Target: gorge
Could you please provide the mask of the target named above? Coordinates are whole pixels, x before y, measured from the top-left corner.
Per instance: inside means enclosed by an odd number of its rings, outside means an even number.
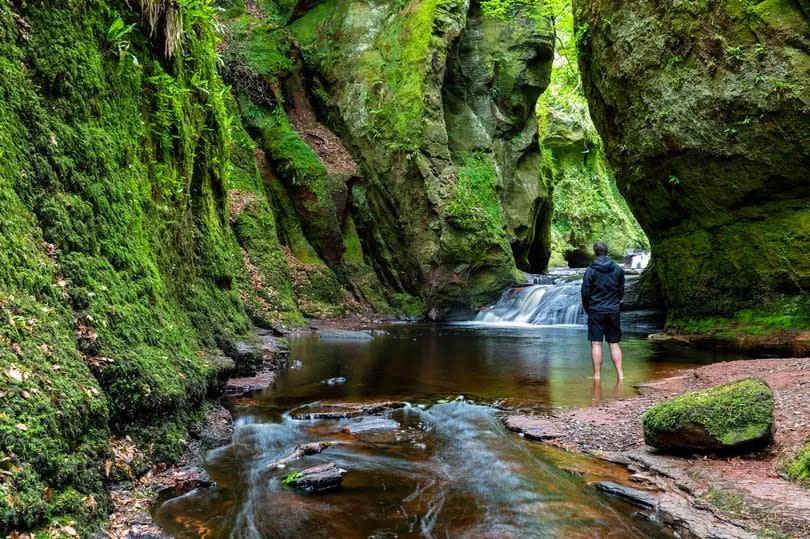
[[[805,255],[810,235],[810,7],[805,0],[610,1],[455,0],[0,0],[0,535],[94,534],[105,527],[112,505],[110,489],[182,457],[190,425],[198,424],[229,378],[253,376],[276,357],[283,337],[326,321],[414,321],[429,336],[448,321],[482,319],[503,293],[554,266],[582,267],[590,262],[592,242],[607,240],[617,260],[630,251],[652,251],[652,262],[634,284],[633,309],[660,309],[670,338],[748,346],[804,356],[810,347],[810,263]],[[450,413],[492,434],[492,410],[450,409],[437,401],[465,387],[397,389],[381,381],[376,397],[419,400]],[[644,366],[663,354],[684,356],[681,368],[738,356],[739,352],[684,352],[637,337],[638,383],[655,378]],[[581,324],[574,284],[567,284],[566,313],[552,319]],[[504,382],[474,404],[490,405],[515,390]],[[573,355],[581,353],[568,329],[550,337]],[[539,409],[583,403],[549,396],[537,399]],[[525,450],[505,441],[496,452],[514,456]],[[319,349],[293,342],[294,357]],[[492,343],[471,329],[470,338],[484,348]],[[422,373],[405,373],[405,381],[424,383]],[[621,515],[619,525],[649,530]],[[385,365],[375,351],[368,372]],[[124,446],[137,448],[136,456],[120,459]],[[495,379],[519,375],[494,369]]]

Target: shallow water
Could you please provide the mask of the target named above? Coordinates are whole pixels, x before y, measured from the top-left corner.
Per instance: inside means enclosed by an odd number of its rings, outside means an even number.
[[[499,422],[500,408],[545,409],[574,406],[632,394],[634,384],[670,375],[681,369],[735,357],[646,341],[643,334],[628,336],[625,342],[625,384],[617,387],[611,363],[606,358],[601,385],[594,388],[586,332],[582,327],[488,326],[472,325],[397,325],[372,341],[324,340],[313,334],[291,340],[293,358],[303,365],[280,377],[273,390],[228,403],[236,419],[234,443],[209,454],[207,466],[218,488],[198,491],[164,504],[154,514],[159,524],[178,537],[607,537],[639,537],[666,536],[666,531],[636,516],[634,508],[594,492],[586,482],[598,479],[625,480],[622,469],[532,443],[505,431]],[[341,430],[356,420],[296,421],[286,413],[297,406],[321,400],[350,401],[405,400],[413,405],[384,415],[399,423],[399,430],[352,435]],[[341,490],[318,496],[300,495],[279,483],[287,473],[332,460],[348,471]],[[321,440],[341,442],[318,456],[305,457],[282,470],[268,470],[268,463],[291,452],[296,444]],[[330,386],[323,380],[344,377],[346,383]]]

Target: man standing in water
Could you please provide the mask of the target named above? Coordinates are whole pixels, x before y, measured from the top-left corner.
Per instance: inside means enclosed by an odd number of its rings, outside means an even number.
[[[625,278],[623,269],[607,257],[609,247],[603,242],[597,242],[593,247],[596,258],[590,265],[584,274],[581,291],[583,306],[588,316],[588,336],[591,343],[591,351],[595,381],[599,381],[601,372],[603,339],[609,343],[611,358],[616,368],[619,382],[623,380],[622,353],[619,343],[622,336],[620,321],[620,304],[624,291]]]

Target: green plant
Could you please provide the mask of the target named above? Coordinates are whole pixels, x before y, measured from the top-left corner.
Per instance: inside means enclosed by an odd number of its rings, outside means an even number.
[[[119,16],[107,30],[107,38],[110,45],[110,50],[118,56],[119,61],[128,56],[135,65],[139,63],[137,58],[130,50],[131,42],[125,37],[132,32],[135,27],[135,23],[126,25]]]
[[[291,485],[303,477],[303,474],[299,472],[295,472],[289,474],[282,479],[281,483],[284,485]]]
[[[681,183],[681,179],[677,176],[671,174],[668,178],[668,182],[672,185],[678,185]]]

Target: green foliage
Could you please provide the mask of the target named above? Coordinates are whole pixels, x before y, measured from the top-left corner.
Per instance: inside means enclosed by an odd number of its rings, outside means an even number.
[[[663,435],[681,430],[691,424],[700,425],[723,447],[729,447],[740,443],[759,439],[770,434],[773,421],[773,393],[770,387],[760,378],[748,378],[702,390],[692,391],[654,405],[642,416],[645,441],[650,445],[658,446]]]
[[[31,31],[24,39],[10,4],[0,5],[0,182],[0,458],[4,472],[0,487],[0,533],[37,529],[70,517],[82,535],[89,534],[109,507],[103,479],[103,463],[110,457],[109,436],[121,432],[133,433],[153,459],[174,457],[183,442],[184,426],[208,390],[212,372],[198,352],[215,346],[215,337],[229,339],[244,334],[250,326],[237,291],[231,286],[241,270],[238,246],[228,225],[225,189],[232,119],[224,108],[225,89],[217,74],[216,39],[208,3],[182,2],[187,25],[179,55],[170,63],[158,62],[146,36],[124,23],[106,3],[86,9],[73,3],[30,4],[23,13]],[[120,62],[121,51],[144,62]],[[149,427],[159,418],[160,428]]]
[[[282,479],[281,483],[284,485],[292,485],[296,483],[300,479],[303,477],[303,474],[299,472],[295,472],[289,474]]]
[[[792,458],[785,462],[782,468],[791,480],[804,486],[810,488],[810,439],[808,439]]]

